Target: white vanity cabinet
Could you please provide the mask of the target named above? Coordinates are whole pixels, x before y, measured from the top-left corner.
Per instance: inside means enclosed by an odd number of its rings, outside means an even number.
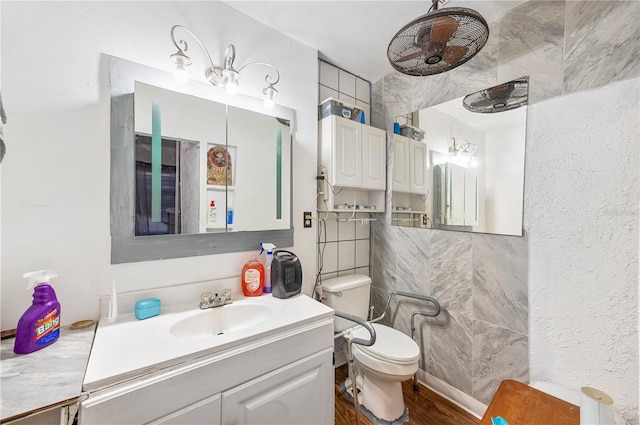
[[[327,424],[334,423],[333,322],[331,317],[292,327],[225,350],[183,361],[173,365],[90,392],[80,406],[80,425],[113,423],[124,424],[221,424],[228,425],[251,424]]]
[[[332,358],[333,352],[327,351],[308,357],[225,392],[222,395],[222,425],[247,424],[333,424],[333,379],[326,379],[327,374],[333,374]]]
[[[384,194],[386,187],[386,131],[335,115],[330,115],[319,121],[319,174],[323,173],[329,185],[328,189],[328,202],[330,210],[340,210],[345,203],[350,206],[357,205],[366,206],[368,210],[363,212],[379,212],[384,211]],[[341,188],[343,197],[334,197],[334,192],[339,192]],[[333,192],[330,187],[334,188]]]
[[[422,195],[426,195],[429,191],[427,181],[426,163],[427,157],[427,148],[425,142],[412,139],[399,135],[394,135],[394,144],[393,191]]]

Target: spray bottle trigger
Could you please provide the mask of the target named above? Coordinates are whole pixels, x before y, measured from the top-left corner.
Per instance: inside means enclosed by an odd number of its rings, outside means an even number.
[[[33,289],[37,284],[44,283],[48,284],[51,278],[57,277],[58,275],[55,271],[49,270],[38,270],[40,271],[35,271],[22,274],[24,278],[29,278],[29,283],[26,289],[27,291]]]

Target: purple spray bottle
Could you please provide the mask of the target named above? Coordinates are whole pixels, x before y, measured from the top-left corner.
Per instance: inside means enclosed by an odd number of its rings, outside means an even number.
[[[41,270],[27,273],[22,276],[30,279],[27,291],[35,286],[32,304],[21,317],[18,322],[14,347],[14,352],[18,354],[26,354],[44,348],[57,340],[60,334],[60,306],[54,290],[50,285],[51,278],[57,277],[57,273],[49,270]]]

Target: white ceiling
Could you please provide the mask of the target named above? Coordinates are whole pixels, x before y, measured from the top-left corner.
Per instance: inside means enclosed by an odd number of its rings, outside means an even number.
[[[427,12],[431,4],[430,0],[344,1],[329,0],[319,1],[286,1],[254,0],[248,1],[226,0],[226,4],[302,43],[318,50],[320,57],[367,80],[373,82],[394,71],[387,61],[386,51],[391,38],[406,24]],[[450,0],[444,7],[467,7],[477,10],[489,23],[528,0]]]

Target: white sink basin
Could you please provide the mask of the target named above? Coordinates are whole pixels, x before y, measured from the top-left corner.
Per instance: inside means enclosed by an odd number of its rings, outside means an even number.
[[[301,294],[284,300],[265,295],[258,297],[236,297],[230,305],[203,310],[193,305],[184,309],[185,303],[181,297],[186,288],[179,286],[175,291],[151,292],[144,294],[133,292],[125,305],[133,307],[135,300],[145,296],[156,296],[166,302],[160,315],[144,320],[138,320],[132,311],[120,314],[116,321],[101,320],[97,328],[83,386],[88,391],[104,388],[114,383],[213,354],[245,346],[253,342],[321,318],[332,320],[333,311],[325,305]],[[210,288],[206,284],[197,283],[190,290],[191,298],[197,301],[201,293]],[[170,304],[175,297],[176,303]]]
[[[169,329],[170,334],[177,337],[212,336],[224,335],[262,323],[273,314],[271,306],[260,304],[244,303],[242,304],[229,304],[224,306],[206,309],[197,311],[173,324]]]

